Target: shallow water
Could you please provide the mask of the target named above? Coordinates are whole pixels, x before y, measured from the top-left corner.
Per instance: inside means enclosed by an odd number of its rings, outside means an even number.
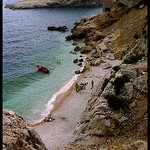
[[[97,8],[56,8],[34,9],[17,10],[3,9],[3,108],[11,109],[22,116],[25,120],[29,122],[38,119],[42,117],[42,113],[47,107],[48,103],[56,92],[57,92],[75,75],[74,70],[81,68],[72,62],[74,59],[79,57],[80,53],[76,55],[70,54],[69,52],[74,50],[74,46],[72,45],[73,41],[65,41],[65,37],[71,34],[70,31],[73,27],[75,22],[79,20],[83,16],[88,16],[92,15],[97,14],[102,11],[101,7]],[[69,28],[68,32],[63,33],[55,31],[48,31],[47,27],[52,25],[57,26],[61,26],[65,25]],[[50,73],[46,74],[37,70],[36,65],[38,64],[42,65],[50,69]],[[3,1],[3,5],[11,2],[9,1]],[[79,46],[83,44],[82,42],[78,42]]]

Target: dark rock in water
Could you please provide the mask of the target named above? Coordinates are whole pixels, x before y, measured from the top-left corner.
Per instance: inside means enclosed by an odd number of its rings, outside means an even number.
[[[74,49],[74,51],[80,51],[82,49],[78,46],[77,45]]]
[[[79,58],[79,62],[83,62],[83,61],[82,57],[80,60]]]
[[[91,47],[85,47],[81,50],[81,54],[87,54],[92,51]]]
[[[47,27],[48,30],[55,31],[65,32],[68,31],[68,28],[65,26],[53,27],[55,26],[51,26]]]
[[[78,44],[74,42],[72,45],[76,45]]]
[[[82,67],[82,63],[79,63],[78,66]]]
[[[74,62],[72,63],[77,63],[78,61],[78,59],[76,59],[72,61]]]
[[[80,74],[80,70],[76,70],[75,73],[76,74]]]
[[[71,41],[73,39],[72,36],[73,35],[70,35],[64,38],[66,38],[66,41]]]
[[[70,54],[78,54],[75,52],[71,51]]]

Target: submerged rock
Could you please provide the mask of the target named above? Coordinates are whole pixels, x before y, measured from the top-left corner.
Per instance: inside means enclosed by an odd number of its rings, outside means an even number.
[[[73,63],[78,63],[78,59],[76,58],[77,59],[73,60]]]

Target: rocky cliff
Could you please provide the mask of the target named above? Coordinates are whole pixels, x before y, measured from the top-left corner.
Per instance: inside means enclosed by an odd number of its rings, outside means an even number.
[[[16,3],[10,4],[8,4],[4,7],[6,8],[15,9],[20,9],[35,8],[50,7],[79,7],[98,6],[102,5],[102,0],[22,0]]]
[[[75,149],[78,147],[85,149],[93,143],[95,145],[88,149],[104,147],[108,149],[112,146],[117,149],[147,149],[147,120],[148,122],[147,113],[147,98],[148,94],[147,85],[147,40],[148,36],[147,15],[147,6],[146,1],[140,0],[130,2],[123,0],[114,2],[110,12],[105,12],[101,13],[96,16],[86,17],[82,17],[80,21],[76,22],[75,26],[72,30],[72,35],[66,37],[66,40],[77,39],[84,39],[85,45],[82,49],[88,49],[94,52],[95,50],[99,53],[99,57],[108,55],[113,53],[115,59],[118,59],[122,61],[121,65],[113,67],[111,73],[107,75],[92,94],[88,101],[87,107],[84,111],[79,124],[77,126],[74,132],[76,139],[75,143],[72,143],[69,148]],[[83,146],[84,144],[88,146]]]
[[[97,88],[93,92],[88,101],[87,106],[83,113],[80,121],[74,131],[75,141],[69,145],[66,149],[101,149],[105,150],[116,149],[116,150],[120,149],[129,150],[140,149],[147,150],[147,131],[148,127],[147,100],[148,93],[147,86],[147,42],[148,36],[147,13],[147,4],[145,0],[134,0],[129,1],[123,0],[117,0],[112,2],[114,2],[110,12],[104,12],[94,16],[86,17],[82,17],[80,21],[76,22],[75,26],[72,30],[72,35],[66,37],[66,40],[75,40],[84,39],[85,46],[81,48],[81,52],[93,52],[97,51],[97,55],[93,54],[93,59],[96,63],[98,57],[107,57],[113,54],[113,59],[119,59],[122,63],[118,66],[114,66],[108,75],[103,78],[103,82],[100,82]],[[33,147],[38,150],[37,146],[44,146],[40,149],[45,149],[44,145],[41,142],[39,138],[37,138],[36,134],[32,133],[30,129],[20,116],[11,111],[3,111],[3,145],[4,149],[18,147],[18,149],[22,146],[29,146],[26,148]]]
[[[39,136],[36,132],[36,131],[31,128],[23,119],[21,116],[10,110],[4,109],[3,112],[3,150],[27,150],[32,149],[47,150],[45,146],[42,142]]]

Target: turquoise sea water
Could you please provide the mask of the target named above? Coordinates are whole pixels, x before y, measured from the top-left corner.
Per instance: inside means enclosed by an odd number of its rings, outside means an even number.
[[[38,119],[42,117],[41,114],[47,107],[48,102],[50,101],[53,95],[57,92],[75,75],[74,71],[80,68],[75,64],[73,63],[73,59],[78,58],[80,54],[75,55],[68,53],[73,50],[75,46],[72,45],[73,41],[66,41],[65,38],[66,36],[71,34],[70,30],[74,27],[74,22],[79,21],[82,16],[88,16],[100,13],[102,10],[101,6],[98,8],[52,8],[38,9],[12,10],[3,8],[3,108],[11,109],[22,116],[26,121],[31,122]],[[55,26],[61,26],[65,25],[69,28],[68,32],[63,33],[55,31],[48,31],[47,27],[52,25]],[[37,70],[36,66],[37,64],[42,65],[50,69],[50,74],[46,74]],[[3,5],[10,3],[8,0],[4,0]],[[78,42],[79,45],[82,45],[82,42]],[[17,0],[11,1],[11,2],[15,2]]]

